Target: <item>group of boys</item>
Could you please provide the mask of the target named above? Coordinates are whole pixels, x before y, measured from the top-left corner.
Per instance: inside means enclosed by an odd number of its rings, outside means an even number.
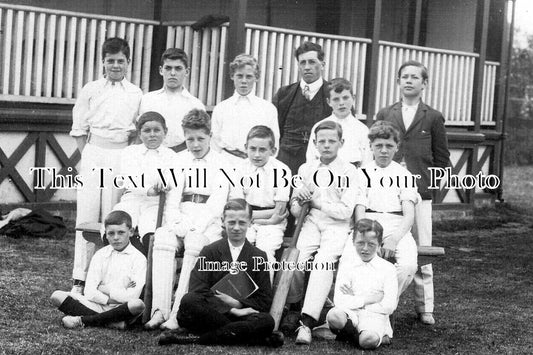
[[[72,131],[82,155],[80,172],[84,177],[84,186],[78,190],[77,224],[103,219],[108,245],[94,254],[94,246],[77,233],[73,274],[74,284],[71,292],[55,291],[51,301],[66,314],[62,322],[67,328],[109,324],[123,329],[145,310],[139,298],[145,282],[146,258],[128,242],[136,226],[141,237],[154,232],[152,278],[153,296],[150,321],[143,326],[148,329],[162,328],[173,331],[162,335],[159,343],[242,344],[283,345],[282,333],[274,332],[274,319],[267,313],[271,305],[274,273],[264,266],[248,272],[258,288],[251,296],[237,299],[211,288],[229,272],[202,270],[201,261],[253,264],[253,257],[259,256],[272,263],[286,233],[290,234],[296,217],[309,205],[297,246],[300,251],[298,262],[310,264],[308,283],[303,270],[296,270],[287,301],[287,310],[298,310],[296,344],[311,344],[312,329],[319,324],[335,277],[334,268],[338,267],[332,308],[325,319],[339,340],[351,341],[364,348],[375,348],[392,337],[389,315],[395,310],[399,296],[415,277],[417,310],[423,323],[433,324],[433,290],[431,265],[423,265],[421,277],[417,278],[417,248],[411,229],[421,245],[431,244],[431,193],[428,189],[428,166],[448,166],[449,156],[442,115],[421,102],[421,94],[427,83],[427,69],[418,62],[404,62],[397,75],[403,101],[380,111],[370,131],[353,113],[354,93],[350,82],[339,77],[328,82],[323,79],[324,53],[319,45],[305,41],[295,52],[301,77],[300,82],[281,88],[270,103],[254,95],[253,88],[260,75],[257,59],[245,54],[237,56],[229,66],[236,93],[216,106],[210,118],[203,104],[186,90],[183,84],[189,72],[187,55],[182,49],[170,48],[163,53],[160,65],[163,88],[145,95],[125,78],[130,52],[127,42],[117,37],[106,40],[101,51],[106,77],[84,86],[74,107]],[[93,168],[111,168],[114,173],[145,177],[146,186],[125,185],[123,191],[100,189]],[[185,250],[176,292],[172,295],[176,263],[175,254],[181,249]],[[156,225],[159,194],[167,195],[161,227]],[[280,173],[288,182],[296,172],[300,180],[295,187],[278,182]],[[382,185],[384,177],[401,183]],[[243,187],[234,181],[256,181]],[[417,185],[410,174],[421,174]],[[142,144],[127,146],[136,140]]]

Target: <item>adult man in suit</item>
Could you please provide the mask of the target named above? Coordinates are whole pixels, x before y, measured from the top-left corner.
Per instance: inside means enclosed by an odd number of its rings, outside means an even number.
[[[164,334],[159,339],[159,345],[174,343],[181,344],[197,343],[202,344],[249,344],[268,345],[276,347],[283,345],[283,335],[279,332],[273,332],[274,320],[268,312],[272,302],[272,293],[269,274],[264,264],[255,266],[253,257],[267,259],[266,253],[251,245],[246,239],[246,233],[252,219],[252,209],[244,199],[233,199],[228,201],[224,207],[223,220],[225,238],[215,242],[203,248],[190,278],[189,291],[182,299],[177,317],[180,325],[195,335],[188,334],[184,331]],[[215,284],[228,274],[227,265],[237,272],[247,272],[258,287],[256,291],[249,297],[238,299],[211,289]]]
[[[396,162],[405,162],[407,169],[413,174],[418,174],[422,177],[417,182],[422,201],[415,206],[415,224],[413,228],[413,234],[419,245],[431,245],[432,237],[432,191],[428,189],[430,182],[430,174],[429,167],[439,167],[444,168],[450,166],[450,155],[447,141],[443,115],[421,101],[421,95],[428,82],[428,73],[424,65],[415,61],[407,61],[401,65],[398,71],[397,84],[399,85],[402,98],[400,102],[380,110],[377,115],[377,120],[387,120],[394,124],[400,131],[400,142],[399,149],[394,158]],[[435,323],[433,315],[434,302],[433,289],[433,275],[432,264],[420,266],[414,278],[416,310],[422,323],[430,325]]]
[[[280,133],[280,149],[277,159],[288,165],[293,175],[297,173],[299,166],[305,162],[308,143],[312,134],[311,129],[315,123],[331,115],[332,110],[327,101],[327,83],[322,77],[324,66],[324,53],[321,46],[312,42],[304,42],[296,49],[295,54],[301,79],[297,82],[280,88],[272,100],[278,111],[278,118]]]

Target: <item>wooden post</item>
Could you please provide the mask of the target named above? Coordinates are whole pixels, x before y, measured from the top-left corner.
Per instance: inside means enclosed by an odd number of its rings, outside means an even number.
[[[152,44],[151,62],[150,71],[149,90],[151,91],[156,90],[161,88],[163,84],[163,79],[159,73],[160,59],[162,54],[166,48],[166,28],[161,24],[162,16],[162,0],[153,0],[154,8],[154,20],[159,21],[159,25],[154,25],[153,29]]]
[[[230,22],[228,32],[228,49],[226,53],[225,62],[226,67],[237,55],[242,53],[245,51],[246,37],[245,22],[246,16],[247,0],[231,0]],[[234,88],[233,83],[228,75],[226,78],[223,95],[224,98],[228,98],[233,94]]]
[[[413,45],[420,45],[420,33],[421,27],[422,5],[422,0],[416,0],[415,11],[414,24],[412,42]]]
[[[379,47],[381,20],[382,4],[382,0],[369,1],[367,21],[367,37],[371,38],[372,42],[370,43],[366,58],[366,71],[369,75],[365,75],[363,103],[363,113],[366,113],[367,117],[367,126],[371,126],[373,122],[373,116],[377,113],[376,103],[378,72]]]
[[[479,56],[475,67],[473,87],[472,106],[472,116],[474,119],[474,128],[476,132],[480,131],[482,104],[483,80],[486,57],[489,18],[490,0],[478,0],[477,7],[476,24],[474,50]],[[477,174],[477,169],[473,171]]]
[[[496,119],[496,129],[501,131],[501,139],[499,143],[499,164],[498,175],[501,181],[503,181],[504,167],[504,154],[506,130],[506,123],[508,115],[509,80],[510,76],[510,60],[512,49],[515,18],[516,2],[515,0],[507,0],[504,12],[504,37],[502,43],[502,56],[500,70],[500,79],[498,95],[498,103]],[[503,201],[503,189],[501,185],[498,191],[498,200]],[[507,21],[509,6],[511,6],[511,24],[509,25]]]

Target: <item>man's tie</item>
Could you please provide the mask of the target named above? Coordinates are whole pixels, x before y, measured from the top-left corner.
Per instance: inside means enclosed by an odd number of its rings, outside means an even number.
[[[306,100],[310,101],[311,100],[310,89],[308,85],[305,85],[303,92],[303,94],[306,99]]]

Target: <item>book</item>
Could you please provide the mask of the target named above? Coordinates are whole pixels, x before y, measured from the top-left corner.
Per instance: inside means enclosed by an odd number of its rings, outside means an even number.
[[[216,295],[217,291],[226,294],[232,297],[237,300],[241,299],[245,299],[249,297],[258,290],[258,286],[251,277],[246,271],[241,271],[235,274],[229,273],[219,280],[216,284],[211,287],[211,289]]]

